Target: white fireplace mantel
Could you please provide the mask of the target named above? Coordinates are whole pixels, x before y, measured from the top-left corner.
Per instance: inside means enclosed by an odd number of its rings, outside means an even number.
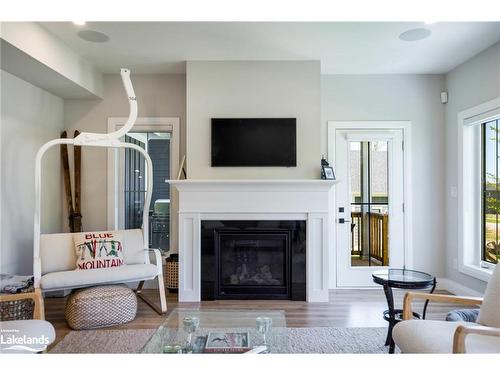
[[[333,186],[339,181],[329,180],[191,180],[166,180],[170,185],[175,187],[179,193],[178,203],[179,235],[179,302],[196,302],[201,300],[201,249],[200,232],[202,220],[306,220],[306,251],[306,299],[310,302],[328,302],[328,283],[329,257],[332,241],[329,228],[333,219]]]

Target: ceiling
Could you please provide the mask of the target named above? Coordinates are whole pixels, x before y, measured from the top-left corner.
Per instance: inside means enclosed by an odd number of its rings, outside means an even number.
[[[136,73],[185,73],[185,61],[192,60],[320,60],[322,74],[438,74],[445,73],[500,40],[500,22],[471,22],[437,23],[427,25],[422,22],[276,22],[115,22],[90,22],[83,26],[77,26],[71,22],[41,22],[40,24],[80,54],[104,73],[118,73],[120,68],[126,66]],[[413,28],[428,28],[433,32],[428,38],[418,41],[404,42],[397,37],[402,33]],[[93,43],[82,40],[77,36],[78,32],[87,28],[109,35],[110,41],[105,43]]]

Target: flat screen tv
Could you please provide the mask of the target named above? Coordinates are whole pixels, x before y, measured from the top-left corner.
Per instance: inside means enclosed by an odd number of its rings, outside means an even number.
[[[211,166],[216,167],[269,167],[273,166],[290,167],[296,167],[296,118],[212,118],[211,127]]]

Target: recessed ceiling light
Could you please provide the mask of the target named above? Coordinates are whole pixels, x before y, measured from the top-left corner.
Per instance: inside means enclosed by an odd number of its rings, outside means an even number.
[[[399,39],[403,40],[404,41],[416,41],[424,39],[430,36],[432,32],[428,29],[424,28],[415,28],[417,29],[413,29],[406,31],[399,35]]]
[[[105,34],[97,31],[91,30],[83,30],[78,32],[78,36],[82,39],[89,42],[99,43],[103,43],[108,41],[111,39]]]
[[[84,21],[73,21],[74,24],[78,26],[83,26],[87,23]]]

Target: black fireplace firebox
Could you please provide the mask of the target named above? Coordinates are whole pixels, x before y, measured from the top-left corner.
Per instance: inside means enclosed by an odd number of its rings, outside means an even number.
[[[305,301],[306,294],[306,221],[217,221],[211,220],[201,222],[202,241],[201,246],[202,264],[201,284],[202,288],[201,295],[202,300],[230,299],[284,299]]]

